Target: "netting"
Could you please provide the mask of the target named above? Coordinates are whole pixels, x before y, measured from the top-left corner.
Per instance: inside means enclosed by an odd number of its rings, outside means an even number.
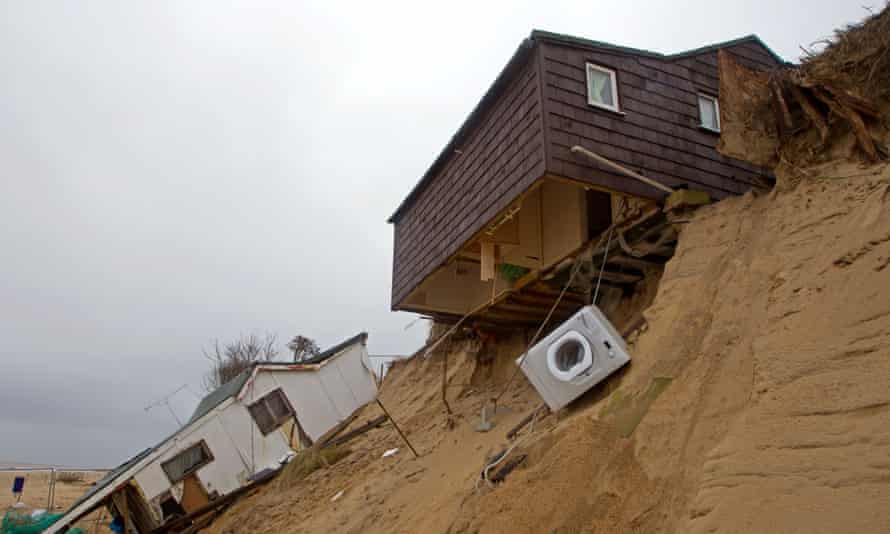
[[[10,509],[4,515],[0,527],[0,534],[39,534],[45,530],[65,514],[59,514],[43,513],[35,515],[28,509]],[[75,528],[67,531],[70,534],[86,534],[81,528]]]

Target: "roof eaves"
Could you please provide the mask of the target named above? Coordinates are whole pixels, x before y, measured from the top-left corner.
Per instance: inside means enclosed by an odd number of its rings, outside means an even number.
[[[315,364],[319,364],[336,355],[345,349],[360,342],[366,344],[368,335],[366,332],[362,332],[354,336],[325,350],[317,355],[303,361],[299,364],[306,366]]]
[[[765,50],[780,64],[784,65],[789,63],[775,52],[767,45],[755,34],[750,34],[742,37],[726,41],[716,43],[693,49],[665,56],[668,59],[680,59],[712,52],[721,49],[749,42],[754,43],[760,46]]]
[[[564,44],[577,45],[582,47],[591,48],[605,49],[632,55],[638,55],[662,59],[667,56],[658,52],[647,50],[628,47],[606,42],[593,40],[536,29],[531,32],[531,39],[536,40],[555,42]]]
[[[481,99],[467,117],[460,127],[424,174],[387,220],[388,223],[395,223],[405,209],[409,206],[428,184],[434,175],[445,163],[452,154],[457,150],[470,134],[475,126],[482,120],[485,112],[489,106],[496,98],[518,68],[528,57],[535,43],[531,38],[526,38],[522,42]]]
[[[665,60],[679,59],[696,55],[747,42],[756,42],[766,50],[781,64],[789,64],[771,49],[757,36],[753,34],[727,41],[720,42],[673,54],[664,54],[654,51],[629,47],[536,29],[531,32],[529,37],[523,40],[512,57],[498,75],[496,79],[428,169],[386,221],[394,224],[429,183],[434,175],[469,135],[474,126],[481,120],[487,107],[499,94],[517,68],[528,58],[531,51],[539,41],[547,41],[585,48],[593,48],[627,54]]]
[[[531,39],[535,39],[574,45],[591,48],[605,49],[628,54],[670,60],[679,59],[706,53],[748,42],[753,42],[761,46],[781,64],[787,63],[782,57],[777,54],[756,35],[752,34],[741,37],[671,54],[665,54],[654,51],[623,46],[601,41],[593,40],[541,30],[533,30]]]
[[[346,349],[358,343],[366,344],[368,335],[365,331],[354,336],[325,350],[317,355],[298,363],[290,362],[255,362],[251,369],[250,375],[244,381],[234,395],[237,399],[242,400],[248,389],[248,386],[252,383],[257,372],[264,370],[307,371],[312,371],[317,370],[324,366],[326,363]]]

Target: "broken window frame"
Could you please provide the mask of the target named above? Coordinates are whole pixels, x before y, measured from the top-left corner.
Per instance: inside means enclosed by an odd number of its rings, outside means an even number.
[[[168,479],[173,484],[178,483],[197,471],[202,467],[212,462],[214,458],[209,448],[204,440],[202,440],[180,451],[171,458],[161,463],[161,467]],[[196,448],[201,448],[203,455],[201,461],[188,467],[177,477],[170,473],[170,466],[179,461],[179,459],[194,450]]]
[[[621,113],[619,99],[617,81],[617,72],[613,69],[608,68],[603,66],[587,62],[585,70],[586,74],[587,96],[588,104],[597,107],[611,111]],[[612,105],[607,104],[594,98],[593,86],[591,72],[595,71],[608,75],[613,101]]]
[[[720,133],[721,129],[720,121],[719,100],[717,97],[703,93],[698,93],[698,99],[697,99],[700,123],[699,124],[700,128],[716,133]],[[708,125],[704,123],[703,102],[709,102],[713,107],[713,111],[715,126]]]
[[[286,422],[295,416],[295,412],[288,399],[281,388],[276,388],[265,395],[255,402],[247,406],[248,410],[253,420],[264,436],[279,428]],[[275,398],[279,398],[286,409],[286,413],[277,415],[272,408],[271,400]]]

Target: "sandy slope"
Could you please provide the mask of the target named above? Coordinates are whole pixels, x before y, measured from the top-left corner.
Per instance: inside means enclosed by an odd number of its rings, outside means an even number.
[[[732,199],[701,211],[683,232],[677,256],[669,263],[654,305],[646,312],[651,328],[636,342],[633,367],[611,399],[613,410],[591,405],[538,445],[539,462],[475,505],[471,531],[643,532],[883,532],[890,526],[890,271],[890,171],[880,176],[817,180],[786,194]],[[673,378],[628,439],[615,430],[633,415],[634,404],[657,377]],[[850,166],[833,171],[832,176],[863,173]]]
[[[494,366],[480,371],[460,349],[451,357],[454,407],[463,417],[455,430],[446,432],[439,395],[440,360],[416,361],[396,367],[383,395],[425,455],[416,461],[403,450],[395,459],[380,459],[382,451],[400,443],[391,429],[379,429],[353,444],[353,454],[294,488],[271,487],[237,504],[211,527],[210,532],[879,532],[890,529],[890,171],[865,170],[845,165],[816,171],[826,178],[809,181],[788,192],[730,199],[699,211],[682,231],[678,253],[667,267],[654,302],[645,312],[650,326],[632,342],[633,364],[624,374],[590,393],[565,413],[543,419],[523,449],[529,462],[495,490],[476,492],[473,486],[484,456],[504,444],[503,432],[539,401],[523,379],[508,397],[512,411],[493,433],[477,434],[469,428],[482,401],[492,391],[480,386],[486,377],[502,382],[522,341],[506,344]],[[337,503],[330,500],[341,488],[347,491]]]

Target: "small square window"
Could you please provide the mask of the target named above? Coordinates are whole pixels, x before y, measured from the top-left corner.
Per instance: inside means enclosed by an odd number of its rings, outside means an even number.
[[[161,466],[171,483],[176,483],[182,480],[190,474],[196,471],[201,467],[211,462],[213,457],[209,449],[204,441],[201,441],[180,452],[172,458],[162,463]]]
[[[263,397],[247,408],[260,430],[265,435],[278,428],[288,420],[294,416],[294,411],[281,389],[276,389]]]
[[[720,131],[719,103],[717,98],[711,96],[700,94],[698,97],[698,103],[700,115],[700,126],[706,129],[716,132]]]
[[[614,70],[588,63],[587,70],[588,103],[593,106],[600,107],[614,111],[619,112],[616,73]]]

